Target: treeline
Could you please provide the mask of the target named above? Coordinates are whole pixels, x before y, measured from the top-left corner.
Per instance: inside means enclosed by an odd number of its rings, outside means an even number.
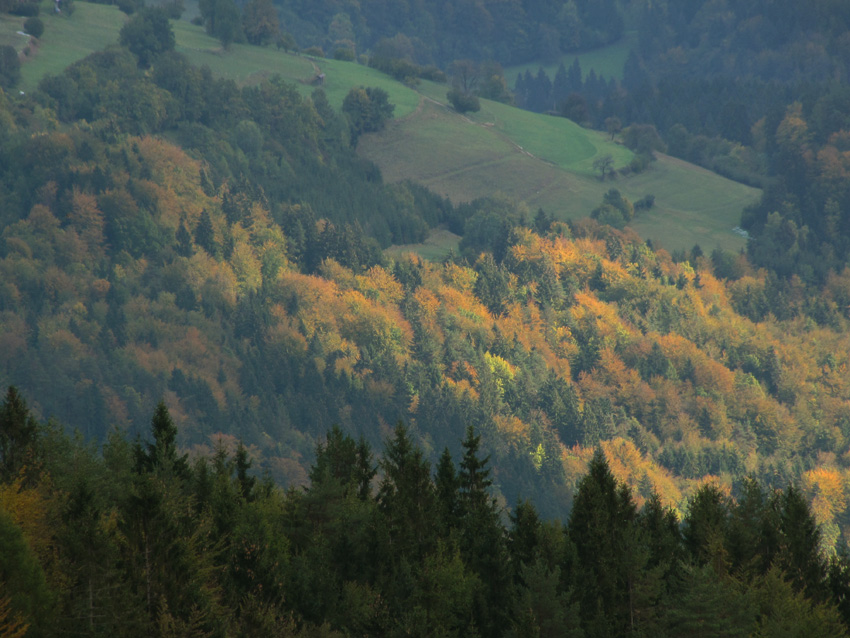
[[[850,558],[842,553],[825,559],[817,526],[798,489],[765,491],[754,478],[739,482],[734,499],[710,482],[692,495],[683,520],[655,494],[639,509],[629,488],[615,479],[604,456],[597,451],[578,484],[567,523],[541,520],[532,502],[520,501],[508,512],[492,498],[489,460],[480,451],[480,437],[468,426],[457,464],[446,448],[435,468],[426,460],[413,432],[400,423],[388,434],[377,460],[368,444],[332,429],[317,447],[306,488],[284,491],[252,473],[250,454],[242,444],[190,459],[175,446],[177,430],[164,403],[157,405],[145,440],[113,435],[101,451],[34,420],[18,391],[9,387],[0,408],[0,625],[14,636],[346,636],[350,635],[539,636],[591,637],[661,635],[788,635],[847,636]]]
[[[421,64],[436,64],[444,67],[453,60],[471,58],[481,61],[494,60],[503,64],[515,64],[537,59],[554,59],[562,52],[594,47],[617,40],[623,32],[623,20],[615,1],[563,0],[510,0],[506,2],[487,0],[464,0],[460,2],[437,0],[415,3],[397,3],[380,0],[367,0],[354,4],[328,0],[282,0],[276,3],[284,24],[297,38],[302,46],[319,45],[330,51],[349,47],[359,53],[364,53],[388,39],[401,35],[413,45],[411,61]]]

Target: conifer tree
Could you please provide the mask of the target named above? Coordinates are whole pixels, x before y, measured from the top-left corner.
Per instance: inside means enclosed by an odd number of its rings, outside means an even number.
[[[706,484],[690,499],[688,511],[683,524],[682,531],[685,549],[699,565],[712,564],[719,574],[726,570],[727,562],[726,550],[724,543],[727,533],[729,510],[726,497],[715,484]]]
[[[412,443],[405,425],[399,423],[395,428],[393,437],[388,440],[380,466],[384,474],[378,492],[378,505],[387,527],[389,550],[398,556],[420,560],[435,547],[435,531],[436,500],[430,474],[430,464],[424,458],[421,450]]]
[[[205,250],[210,256],[215,256],[218,250],[211,218],[207,211],[203,209],[198,223],[196,227],[194,236],[196,244]]]
[[[0,481],[7,481],[15,477],[27,461],[33,460],[36,452],[35,446],[38,432],[38,424],[29,411],[25,400],[14,386],[10,386],[0,407]]]
[[[188,258],[194,254],[191,235],[188,230],[185,223],[185,218],[181,217],[180,223],[176,235],[177,247],[177,251],[180,256]]]
[[[579,483],[568,525],[569,538],[577,549],[576,582],[581,583],[576,593],[580,605],[583,624],[588,636],[621,635],[635,628],[635,592],[641,571],[648,557],[644,554],[630,555],[640,544],[636,522],[637,512],[628,488],[615,480],[601,451],[597,450],[590,463],[588,473]]]
[[[512,595],[511,580],[505,534],[499,517],[500,513],[495,500],[488,491],[493,482],[490,478],[489,455],[483,458],[479,456],[481,437],[476,435],[473,427],[469,425],[462,443],[464,451],[459,470],[459,490],[461,514],[461,549],[467,563],[484,584],[483,595],[476,603],[475,610],[476,625],[484,637],[498,635],[506,623]]]

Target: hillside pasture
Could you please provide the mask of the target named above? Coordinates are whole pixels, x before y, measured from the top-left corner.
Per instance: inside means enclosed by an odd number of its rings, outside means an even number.
[[[421,81],[415,90],[361,64],[286,53],[275,48],[233,44],[227,51],[201,27],[181,20],[172,22],[178,49],[194,64],[208,66],[214,74],[246,86],[276,74],[296,84],[305,96],[314,91],[316,74],[325,73],[323,87],[332,105],[339,109],[347,92],[355,86],[376,86],[388,91],[396,116],[384,132],[361,137],[359,152],[379,165],[387,181],[413,179],[458,202],[500,193],[527,204],[532,211],[540,207],[560,220],[588,215],[609,188],[616,187],[633,201],[651,193],[657,198],[655,207],[637,217],[633,225],[644,237],[653,238],[670,249],[689,248],[697,243],[708,249],[718,246],[737,251],[745,240],[732,232],[744,207],[757,199],[759,191],[681,161],[662,156],[645,173],[601,182],[592,165],[598,156],[611,153],[616,169],[628,164],[633,154],[601,133],[584,129],[569,120],[527,112],[483,99],[481,111],[462,116],[446,105],[447,85]],[[34,53],[23,63],[21,89],[30,92],[44,75],[59,73],[66,65],[115,43],[126,16],[113,6],[79,2],[71,16],[42,11],[46,31]],[[624,61],[631,45],[628,36],[614,45],[582,55],[583,70],[617,67]],[[6,16],[0,22],[0,38],[19,39],[20,19]],[[435,248],[435,254],[445,254],[444,248]]]
[[[74,12],[70,15],[53,13],[52,2],[43,3],[40,17],[44,23],[44,33],[38,44],[36,51],[26,59],[21,68],[22,77],[19,86],[20,90],[29,91],[35,88],[42,77],[61,73],[64,68],[96,51],[100,51],[112,44],[117,44],[120,29],[127,17],[115,6],[81,2],[76,2]]]
[[[546,63],[536,62],[512,66],[505,68],[505,77],[509,88],[513,89],[515,85],[517,76],[528,70],[533,76],[542,67],[552,81],[561,63],[568,69],[573,63],[578,58],[584,78],[592,70],[598,75],[607,80],[611,78],[618,80],[622,79],[624,65],[632,48],[637,44],[637,34],[633,31],[629,31],[618,41],[610,45],[582,52],[566,54],[554,61]]]
[[[20,53],[26,46],[30,39],[28,35],[22,34],[24,18],[17,16],[5,14],[0,14],[0,46],[12,46]]]
[[[656,196],[654,209],[639,214],[632,226],[644,237],[651,238],[670,250],[690,248],[697,243],[708,249],[719,247],[736,251],[744,246],[745,240],[733,232],[744,207],[756,201],[761,191],[732,181],[711,172],[667,156],[660,156],[645,173],[601,181],[592,169],[593,158],[608,152],[615,156],[615,166],[626,164],[632,155],[627,149],[608,141],[604,134],[583,129],[564,119],[525,112],[483,101],[477,120],[460,115],[444,105],[426,99],[412,116],[390,122],[384,132],[361,137],[357,152],[379,165],[386,181],[415,180],[458,203],[501,193],[526,203],[532,211],[540,207],[557,219],[572,219],[586,216],[600,203],[605,192],[615,187],[633,202],[649,194]]]

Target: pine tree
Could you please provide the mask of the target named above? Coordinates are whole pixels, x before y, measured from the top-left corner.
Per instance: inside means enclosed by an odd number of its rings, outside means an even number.
[[[384,474],[378,492],[378,507],[383,516],[388,535],[389,551],[399,558],[409,558],[419,561],[436,547],[436,500],[430,474],[430,465],[424,458],[421,450],[412,443],[405,425],[399,423],[395,428],[393,437],[388,440],[380,466]]]
[[[14,386],[10,386],[7,391],[6,396],[0,407],[0,480],[8,481],[16,477],[21,469],[28,463],[34,461],[37,453],[36,446],[38,434],[38,424],[29,411],[25,400]]]
[[[237,449],[234,461],[235,463],[236,477],[240,493],[242,497],[245,501],[250,502],[254,500],[254,490],[257,482],[256,477],[249,476],[248,472],[252,464],[246,449],[240,440]]]
[[[215,256],[219,250],[215,238],[215,234],[210,215],[206,210],[203,210],[198,223],[196,227],[194,236],[196,244],[205,250],[210,256]]]
[[[516,580],[519,576],[522,565],[530,565],[538,556],[538,546],[540,542],[541,523],[535,507],[530,501],[520,501],[511,515],[512,526],[508,534],[507,543]]]
[[[817,602],[822,601],[825,597],[825,587],[827,572],[826,564],[820,549],[820,531],[804,497],[795,487],[789,485],[779,497],[779,519],[782,544],[777,559],[778,565],[791,580],[795,591],[804,592],[807,597]]]
[[[489,456],[479,458],[481,438],[470,424],[466,431],[466,436],[462,443],[464,451],[460,465],[459,480],[459,490],[461,514],[461,551],[467,563],[484,584],[484,595],[475,605],[476,625],[484,637],[498,635],[506,623],[512,595],[510,574],[505,532],[500,520],[500,513],[495,500],[488,491],[492,483],[488,466]]]
[[[682,531],[685,549],[699,565],[711,564],[719,574],[726,570],[727,558],[724,544],[727,532],[729,512],[727,499],[715,484],[706,484],[690,500],[687,514],[683,522]]]
[[[749,636],[754,628],[755,612],[745,591],[738,588],[737,583],[725,579],[710,566],[686,568],[684,575],[684,584],[680,589],[680,594],[667,609],[666,619],[669,635],[678,636],[690,636],[694,638],[733,638]]]
[[[588,473],[579,483],[568,525],[568,534],[577,551],[576,580],[580,585],[576,593],[579,602],[585,630],[589,636],[622,635],[635,628],[636,595],[641,573],[649,556],[640,550],[641,542],[637,525],[637,511],[626,485],[618,485],[601,451],[597,451],[590,463]]]
[[[343,433],[339,426],[334,425],[327,435],[324,443],[319,443],[316,448],[316,460],[310,471],[309,476],[312,484],[317,487],[332,482],[344,488],[345,491],[355,491],[361,500],[366,500],[371,494],[371,482],[375,472],[371,449],[363,438],[357,443],[349,436]]]
[[[435,475],[435,490],[439,509],[443,535],[447,536],[451,530],[456,528],[459,523],[460,508],[459,493],[459,482],[452,457],[448,448],[445,448],[437,464]]]
[[[181,217],[180,224],[176,233],[177,247],[177,251],[180,256],[188,258],[194,254],[191,235],[188,230],[185,223],[185,218]]]
[[[176,444],[177,430],[164,402],[160,401],[155,410],[151,423],[151,429],[154,441],[143,446],[138,440],[134,447],[135,469],[137,473],[152,472],[168,475],[174,475],[181,478],[187,478],[189,474],[188,455],[178,455]]]

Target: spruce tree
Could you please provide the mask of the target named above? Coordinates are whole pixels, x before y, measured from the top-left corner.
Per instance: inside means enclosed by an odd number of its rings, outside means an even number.
[[[498,635],[507,622],[507,615],[511,607],[512,591],[505,532],[500,520],[500,512],[495,500],[488,491],[493,482],[490,478],[489,457],[479,457],[481,438],[470,424],[466,431],[466,436],[462,443],[464,451],[460,465],[459,480],[459,490],[461,514],[461,551],[467,563],[481,580],[484,586],[483,597],[476,601],[475,612],[476,625],[484,637]]]
[[[215,234],[210,215],[206,210],[203,210],[198,223],[196,227],[194,236],[196,244],[205,250],[210,256],[215,256],[218,251],[218,247],[215,238]]]
[[[447,536],[450,531],[458,526],[460,510],[459,493],[459,480],[455,468],[453,460],[448,448],[446,447],[441,455],[436,468],[435,477],[435,489],[440,516],[441,525],[443,534]]]
[[[15,478],[26,463],[35,459],[38,430],[38,424],[29,412],[26,402],[15,386],[10,386],[7,391],[6,396],[0,407],[0,480],[5,482]]]
[[[601,451],[597,450],[590,463],[588,473],[579,483],[568,525],[568,534],[577,551],[576,580],[580,585],[576,595],[580,604],[584,628],[589,636],[623,635],[635,627],[634,596],[640,573],[648,559],[645,553],[638,553],[640,543],[636,509],[627,486],[617,484]]]
[[[191,235],[188,230],[185,223],[185,218],[181,217],[180,223],[176,235],[177,246],[176,247],[178,254],[183,257],[190,258],[194,253]]]

